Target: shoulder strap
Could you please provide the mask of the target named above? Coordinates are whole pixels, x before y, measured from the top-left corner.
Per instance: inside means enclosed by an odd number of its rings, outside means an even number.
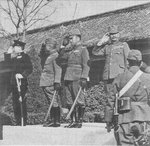
[[[119,97],[120,97],[126,93],[129,89],[137,80],[142,74],[143,72],[140,70],[136,72],[136,73],[129,81],[120,91],[119,93]]]

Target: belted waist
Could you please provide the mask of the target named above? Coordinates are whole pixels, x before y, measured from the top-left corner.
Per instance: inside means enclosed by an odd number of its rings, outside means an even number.
[[[68,67],[76,67],[80,68],[83,67],[79,64],[68,64]]]

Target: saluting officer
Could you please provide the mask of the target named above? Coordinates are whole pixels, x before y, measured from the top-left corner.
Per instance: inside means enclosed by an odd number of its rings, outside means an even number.
[[[148,146],[150,143],[147,138],[149,137],[150,139],[150,135],[146,135],[148,134],[148,130],[150,127],[149,122],[150,124],[150,108],[149,104],[150,98],[149,96],[150,92],[150,75],[145,73],[143,73],[125,93],[119,98],[120,102],[120,105],[118,101],[118,113],[119,111],[118,120],[118,126],[115,130],[114,132],[117,143],[117,145],[126,146],[135,146],[143,146],[147,145]],[[107,127],[110,128],[113,123],[113,111],[115,106],[116,96],[115,96],[130,80],[135,74],[139,71],[142,58],[141,52],[137,50],[131,50],[128,55],[129,68],[123,73],[117,76],[115,79],[113,83],[113,87],[111,91],[111,96],[107,99],[108,101],[106,105],[105,116],[105,120],[107,124]],[[128,106],[128,111],[127,109]]]
[[[28,84],[27,77],[32,73],[32,69],[33,69],[31,61],[29,56],[25,53],[24,54],[25,43],[19,40],[14,40],[14,42],[13,47],[10,47],[7,52],[6,55],[13,54],[13,52],[15,57],[9,59],[11,59],[12,69],[13,71],[11,77],[10,83],[12,88],[12,96],[13,104],[14,114],[16,122],[16,125],[21,125],[21,113],[20,100],[18,91],[17,86],[16,78],[19,78],[17,79],[21,80],[21,93],[22,99],[24,124],[25,126],[27,123],[27,111],[26,100],[25,95],[27,91],[28,87],[27,89]]]
[[[118,28],[118,26],[114,25],[112,25],[112,26],[108,28],[108,33],[105,34],[102,38],[96,45],[92,51],[93,54],[96,55],[100,55],[105,57],[105,64],[103,74],[103,78],[105,86],[106,93],[109,93],[109,91],[111,87],[111,85],[115,77],[119,74],[124,72],[126,68],[127,64],[127,58],[129,50],[130,50],[128,44],[125,42],[121,42],[119,41],[120,35]]]
[[[47,99],[49,104],[52,102],[52,98],[53,98],[54,91],[57,91],[57,93],[54,99],[54,101],[50,112],[51,120],[52,120],[50,124],[45,125],[45,126],[52,127],[59,127],[60,125],[60,105],[61,107],[59,92],[61,85],[60,86],[61,80],[61,76],[62,70],[60,66],[56,64],[56,58],[58,57],[58,53],[56,49],[57,43],[55,39],[53,38],[49,38],[45,40],[45,51],[47,58],[45,58],[45,64],[43,61],[43,68],[42,73],[40,79],[40,88],[41,86]]]
[[[67,105],[69,109],[70,109],[76,97],[80,87],[85,88],[89,71],[88,61],[89,59],[89,54],[87,48],[81,44],[81,32],[77,29],[72,29],[70,33],[70,41],[72,49],[69,53],[68,58],[67,66],[66,71],[64,78],[67,91],[66,90],[67,96],[66,95],[67,101]],[[84,96],[79,96],[77,103],[74,110],[71,115],[71,123],[66,127],[70,128],[74,127],[75,128],[81,128],[82,126],[83,117],[84,113],[85,105],[85,101]],[[74,119],[75,117],[75,121],[73,121]]]

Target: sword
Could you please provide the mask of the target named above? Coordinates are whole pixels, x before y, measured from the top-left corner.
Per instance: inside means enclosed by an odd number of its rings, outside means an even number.
[[[76,97],[72,106],[66,118],[67,119],[69,119],[71,114],[73,111],[79,96],[81,92],[82,88],[80,87]]]
[[[44,120],[44,122],[45,124],[47,120],[51,109],[55,99],[56,94],[56,90],[55,89],[51,103],[48,110]]]

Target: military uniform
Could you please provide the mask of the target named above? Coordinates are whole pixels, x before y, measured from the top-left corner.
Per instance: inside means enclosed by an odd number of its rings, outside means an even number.
[[[18,55],[10,60],[12,65],[12,69],[13,71],[11,75],[11,79],[10,81],[12,92],[12,96],[13,104],[14,114],[16,121],[16,125],[21,125],[21,111],[20,106],[19,95],[17,87],[16,78],[16,74],[20,74],[24,77],[21,80],[21,95],[23,99],[22,101],[23,111],[24,121],[24,125],[28,124],[27,123],[27,111],[26,100],[25,95],[27,91],[28,81],[27,83],[27,78],[32,72],[32,64],[29,56],[23,52],[21,52],[20,55]],[[14,47],[17,46],[25,47],[23,46],[26,44],[20,41],[16,40],[14,44]]]
[[[119,74],[124,72],[127,65],[127,58],[126,60],[129,50],[130,50],[128,44],[125,42],[115,41],[113,42],[109,40],[105,43],[100,44],[102,45],[98,45],[98,42],[97,44],[94,48],[92,52],[94,55],[98,55],[106,57],[105,58],[105,64],[103,74],[103,79],[106,86],[106,91],[108,94],[111,87],[111,85],[115,77]],[[108,33],[118,33],[118,30],[112,28],[112,30]]]
[[[46,126],[59,127],[60,125],[60,106],[61,106],[59,90],[58,87],[56,90],[56,84],[60,89],[61,77],[62,70],[61,68],[56,62],[56,58],[58,57],[58,53],[55,51],[52,53],[48,53],[49,55],[46,59],[45,63],[44,64],[40,79],[40,88],[41,86],[47,99],[49,104],[52,102],[53,95],[55,90],[57,91],[57,93],[54,99],[54,101],[51,110],[50,114],[51,116],[52,124],[51,122],[48,126],[46,123]],[[48,48],[50,51],[55,49],[56,40],[49,38],[49,44],[51,44],[54,46],[50,46],[53,48]]]
[[[72,46],[72,51],[69,52],[67,65],[66,72],[64,78],[66,86],[67,99],[67,105],[69,109],[70,109],[76,97],[80,87],[80,82],[82,78],[86,80],[88,76],[89,72],[89,67],[87,63],[88,63],[89,58],[89,54],[86,48],[87,47],[82,46],[81,42],[79,42],[74,46]],[[78,108],[76,108],[74,110],[71,116],[72,122],[73,120],[73,114],[75,117],[75,122],[79,122],[80,121],[82,123],[84,111],[85,105],[85,97],[81,95],[84,95],[82,94],[81,94],[78,99],[76,105],[77,103]],[[78,117],[76,118],[75,114],[77,114],[75,111],[78,109]],[[80,35],[80,33],[78,34],[72,34],[75,35]]]
[[[45,62],[45,64],[41,74],[40,81],[40,87],[42,87],[45,94],[50,104],[50,102],[51,102],[54,91],[54,83],[57,82],[55,83],[60,83],[61,79],[61,68],[57,65],[55,60],[58,56],[58,53],[55,53],[53,54],[48,57],[47,58]],[[60,101],[57,99],[58,97],[54,100],[53,106],[56,107],[60,106]]]
[[[118,118],[118,123],[119,127],[114,131],[115,137],[118,145],[131,145],[129,146],[135,145],[134,140],[136,134],[141,135],[143,131],[144,123],[148,127],[149,127],[148,123],[146,123],[150,121],[150,107],[148,104],[148,93],[149,91],[145,88],[146,86],[149,90],[150,88],[149,81],[150,83],[150,75],[145,73],[143,73],[140,77],[129,89],[120,99],[127,97],[130,97],[131,105],[131,110],[127,112],[120,112]],[[106,123],[112,123],[113,121],[113,117],[115,102],[116,96],[115,98],[116,93],[120,91],[134,75],[139,69],[139,67],[137,66],[130,66],[128,70],[121,74],[116,77],[113,83],[113,87],[111,90],[110,96],[107,100],[107,102],[105,112],[105,119]],[[138,132],[135,130],[136,128]]]

